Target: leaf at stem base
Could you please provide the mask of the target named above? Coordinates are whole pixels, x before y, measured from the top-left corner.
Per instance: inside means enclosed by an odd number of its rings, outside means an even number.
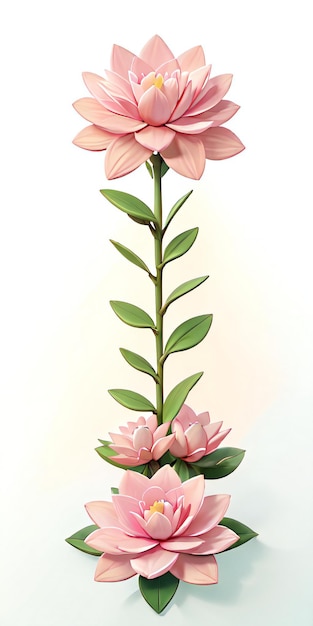
[[[139,576],[139,588],[142,595],[148,604],[159,614],[164,610],[175,594],[179,584],[179,580],[169,572],[159,577],[153,579],[149,579]]]

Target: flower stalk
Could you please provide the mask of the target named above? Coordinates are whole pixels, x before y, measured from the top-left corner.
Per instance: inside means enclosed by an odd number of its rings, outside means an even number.
[[[162,359],[163,355],[163,316],[161,311],[162,307],[163,293],[163,288],[162,284],[163,278],[163,270],[162,263],[163,259],[162,252],[162,194],[161,171],[162,158],[159,153],[151,155],[151,162],[153,166],[154,194],[154,212],[157,222],[154,235],[155,243],[155,264],[156,270],[155,293],[155,304],[156,326],[155,341],[156,339],[156,356],[158,380],[156,383],[156,404],[158,425],[163,424],[163,363]]]

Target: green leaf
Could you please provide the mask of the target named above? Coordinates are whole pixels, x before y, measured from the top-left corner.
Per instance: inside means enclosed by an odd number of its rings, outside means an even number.
[[[152,211],[146,204],[136,197],[121,191],[114,190],[108,189],[101,189],[101,194],[112,204],[122,211],[126,213],[131,217],[139,220],[143,223],[148,224],[151,222],[155,222],[157,221]]]
[[[118,242],[114,241],[115,240],[110,240],[110,241],[119,252],[128,260],[132,263],[145,271],[149,274],[150,274],[150,270],[149,269],[142,259],[129,249]]]
[[[148,172],[151,178],[153,179],[153,171],[151,165],[149,161],[146,161],[145,164]]]
[[[125,470],[128,469],[139,472],[139,473],[143,473],[144,469],[145,469],[146,465],[142,465],[134,467],[118,463],[111,458],[113,456],[117,456],[117,453],[110,448],[111,441],[106,441],[100,440],[103,445],[96,448],[95,449],[99,456],[110,464],[114,466]]]
[[[163,233],[165,231],[176,214],[183,205],[187,199],[188,199],[192,192],[192,190],[186,194],[175,203],[171,209],[168,215],[165,224]]]
[[[111,487],[111,494],[114,495],[118,495],[119,493],[119,489],[115,487]]]
[[[166,174],[169,169],[169,167],[162,158],[161,167],[161,178]]]
[[[136,353],[120,347],[120,352],[129,365],[130,365],[134,368],[151,376],[157,381],[157,375],[155,371],[148,361],[144,358]]]
[[[190,391],[195,385],[199,380],[203,374],[203,372],[199,372],[185,379],[176,385],[171,391],[168,395],[164,403],[163,410],[163,422],[167,422],[170,421],[177,415],[187,396]]]
[[[182,351],[189,349],[197,345],[205,338],[211,326],[213,317],[212,315],[202,315],[190,319],[184,322],[175,329],[169,338],[166,344],[163,357],[163,361],[171,353]]]
[[[113,398],[119,403],[128,408],[132,410],[139,411],[149,411],[156,412],[156,410],[152,403],[145,397],[137,393],[130,390],[118,389],[112,389],[108,391]]]
[[[226,447],[224,448],[219,448],[210,454],[203,457],[200,460],[193,464],[193,466],[200,469],[206,479],[216,479],[224,477],[231,473],[239,466],[243,459],[246,451],[238,448]]]
[[[161,310],[164,314],[169,305],[179,298],[196,288],[204,282],[209,276],[205,276],[190,280],[184,283],[179,286],[169,295],[164,304]]]
[[[190,477],[188,465],[185,462],[180,459],[178,459],[173,467],[176,472],[180,478],[183,482],[189,479]]]
[[[110,304],[113,310],[120,319],[125,323],[131,326],[141,328],[148,328],[155,329],[155,325],[152,319],[145,311],[138,307],[132,304],[126,302],[120,301],[110,301]]]
[[[189,250],[193,244],[197,236],[199,229],[197,227],[182,233],[176,237],[169,243],[164,252],[163,263],[162,261],[161,267],[162,267],[169,262],[174,260],[185,254]]]
[[[258,533],[254,532],[252,529],[240,522],[231,518],[225,517],[218,524],[228,528],[234,531],[240,538],[237,542],[230,546],[227,550],[230,550],[239,546],[247,542],[253,538],[258,536]]]
[[[139,587],[142,595],[146,601],[157,613],[161,613],[163,611],[175,594],[180,581],[169,572],[159,577],[152,579],[147,579],[140,575],[139,578]]]
[[[80,530],[65,540],[68,543],[79,550],[85,553],[90,554],[94,556],[101,556],[102,553],[88,546],[85,542],[84,539],[94,531],[98,529],[98,525],[90,525]]]

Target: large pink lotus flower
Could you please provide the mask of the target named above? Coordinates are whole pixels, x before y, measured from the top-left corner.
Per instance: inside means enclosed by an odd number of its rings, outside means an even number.
[[[73,140],[77,146],[90,150],[107,150],[105,165],[107,179],[112,179],[128,174],[150,158],[152,152],[159,152],[168,166],[184,176],[199,179],[204,171],[205,159],[219,160],[234,156],[245,148],[235,133],[221,126],[237,112],[239,106],[228,100],[223,99],[231,84],[232,74],[225,74],[210,78],[211,65],[206,65],[202,46],[196,46],[176,58],[162,39],[156,34],[146,44],[138,56],[117,45],[113,46],[111,61],[111,70],[106,71],[105,78],[89,72],[83,74],[84,81],[92,97],[83,98],[74,103],[75,110],[92,124],[81,131]]]
[[[172,433],[175,433],[175,439],[170,448],[170,452],[173,456],[178,457],[187,462],[194,463],[206,455],[214,451],[227,435],[231,429],[220,431],[223,421],[210,423],[210,417],[208,412],[203,412],[197,416],[193,410],[186,405],[183,405],[178,414],[174,419],[171,426]]]
[[[90,534],[85,540],[88,545],[103,553],[98,562],[95,574],[95,580],[109,582],[124,580],[138,574],[150,579],[156,578],[169,571],[178,578],[188,583],[208,585],[217,582],[217,564],[214,555],[226,549],[238,540],[238,536],[228,528],[218,525],[228,508],[230,495],[213,495],[204,497],[204,478],[202,474],[182,483],[176,472],[169,465],[165,465],[150,479],[136,472],[128,470],[124,473],[119,489],[119,494],[112,496],[113,503],[97,501],[86,505],[87,512],[99,529]]]
[[[137,422],[128,422],[126,426],[119,427],[122,434],[109,433],[113,442],[109,447],[119,455],[115,457],[110,457],[110,459],[122,465],[133,466],[133,467],[145,464],[152,460],[158,460],[169,448],[175,438],[175,434],[166,435],[169,428],[169,424],[162,424],[158,427],[156,414],[152,414],[149,418],[139,417]]]

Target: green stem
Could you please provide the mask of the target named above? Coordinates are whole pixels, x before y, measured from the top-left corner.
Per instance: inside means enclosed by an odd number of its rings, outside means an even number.
[[[156,330],[156,353],[158,382],[156,385],[156,404],[158,425],[162,424],[163,420],[163,363],[161,359],[163,355],[163,315],[161,314],[162,302],[162,276],[163,270],[161,266],[163,257],[162,256],[162,199],[161,176],[161,169],[162,159],[159,154],[152,154],[151,161],[153,166],[154,192],[154,213],[157,220],[156,230],[154,235],[155,241],[155,261],[156,271],[155,294]]]

